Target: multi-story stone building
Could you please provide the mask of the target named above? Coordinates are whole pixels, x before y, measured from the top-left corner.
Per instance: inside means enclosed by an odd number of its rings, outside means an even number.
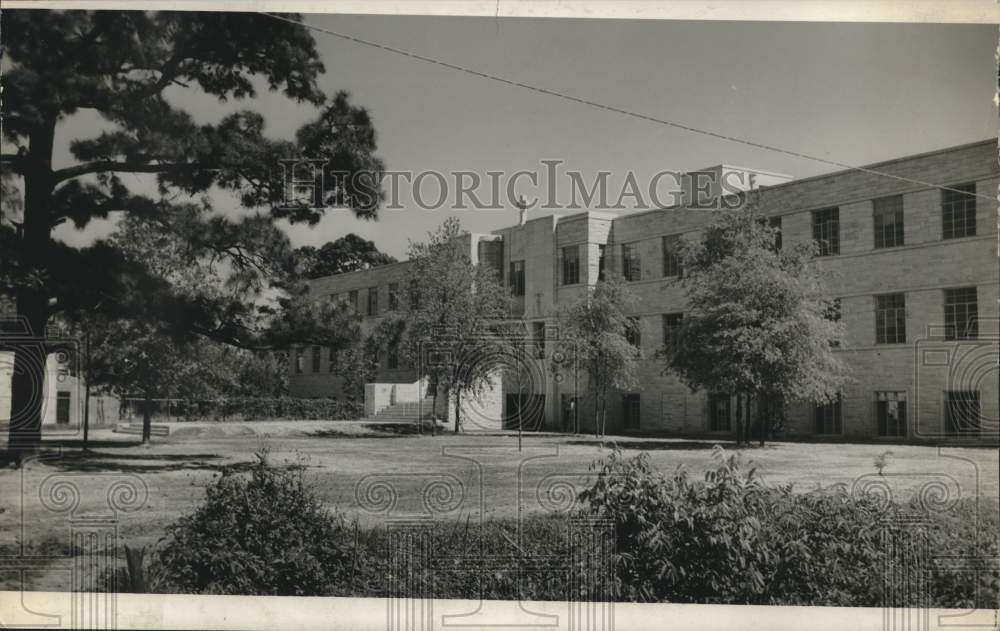
[[[763,212],[780,231],[783,246],[813,239],[823,243],[817,265],[848,329],[845,342],[837,349],[851,368],[852,380],[836,404],[789,403],[782,436],[899,440],[977,439],[994,441],[1000,429],[1000,369],[998,363],[1000,280],[997,203],[991,203],[1000,185],[996,139],[886,161],[866,167],[790,181],[779,175],[755,172]],[[633,310],[641,329],[639,384],[609,411],[608,431],[693,435],[731,432],[734,408],[728,396],[689,391],[654,355],[684,315],[685,298],[671,249],[677,238],[700,231],[712,218],[713,213],[682,206],[628,214],[592,211],[539,217],[490,233],[465,236],[472,259],[498,266],[515,299],[514,311],[538,340],[541,370],[530,386],[536,427],[559,431],[578,415],[582,429],[592,426],[592,407],[586,403],[584,379],[565,370],[557,379],[552,370],[551,353],[557,352],[557,311],[596,283],[605,269],[623,273],[639,300]],[[311,284],[314,295],[348,300],[362,317],[376,317],[389,307],[406,274],[406,261],[370,270],[322,278]],[[342,383],[331,372],[330,354],[322,348],[293,350],[291,390],[299,396],[339,396]],[[392,403],[419,398],[422,391],[414,370],[388,356],[366,402],[372,414]],[[485,425],[500,424],[525,397],[505,382],[496,419],[477,419]],[[716,174],[735,168],[715,167]],[[951,190],[920,184],[927,181]]]

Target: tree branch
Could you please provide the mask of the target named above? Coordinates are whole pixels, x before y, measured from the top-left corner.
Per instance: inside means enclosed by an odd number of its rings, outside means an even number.
[[[84,163],[58,170],[53,173],[54,182],[59,182],[92,173],[107,172],[150,173],[173,172],[188,170],[212,170],[217,171],[221,169],[193,163],[154,163],[135,161],[123,161],[99,160]]]

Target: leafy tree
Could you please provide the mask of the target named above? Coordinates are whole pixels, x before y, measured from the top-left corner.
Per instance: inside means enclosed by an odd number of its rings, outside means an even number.
[[[395,258],[378,250],[373,241],[363,239],[355,234],[351,233],[332,241],[328,242],[318,248],[307,246],[296,248],[295,255],[297,259],[298,273],[305,278],[313,278],[369,269],[382,265],[397,262]]]
[[[514,325],[508,319],[510,308],[509,292],[491,268],[472,262],[468,240],[463,238],[460,221],[450,217],[423,243],[411,243],[408,254],[412,262],[408,270],[408,284],[411,300],[400,300],[407,328],[402,345],[403,354],[428,377],[433,392],[435,413],[437,408],[437,394],[439,387],[452,398],[455,408],[455,433],[461,430],[461,404],[463,395],[476,396],[493,387],[502,358],[511,356]]]
[[[702,233],[700,240],[684,242],[681,253],[688,304],[680,329],[679,339],[662,353],[668,370],[675,371],[690,388],[730,394],[737,396],[737,442],[749,439],[751,409],[757,411],[756,427],[761,446],[774,425],[769,402],[786,400],[832,401],[845,381],[845,367],[831,347],[844,337],[843,324],[829,317],[831,305],[825,297],[822,284],[813,264],[814,244],[775,248],[776,233],[757,213],[757,200],[751,200],[743,209],[723,214]]]
[[[94,309],[101,299],[114,318],[136,307],[166,332],[188,331],[227,343],[261,347],[258,306],[245,295],[175,291],[159,278],[155,298],[140,305],[132,293],[147,270],[122,256],[121,243],[103,243],[77,251],[52,240],[52,228],[67,220],[79,227],[118,211],[169,227],[226,263],[235,284],[252,291],[276,248],[285,248],[273,219],[317,223],[326,206],[346,206],[362,217],[374,217],[380,203],[382,163],[374,155],[375,135],[368,112],[351,104],[345,92],[328,99],[317,85],[324,68],[308,29],[256,13],[212,12],[64,11],[6,10],[0,28],[0,59],[4,66],[4,151],[2,165],[5,199],[15,186],[24,196],[20,210],[4,203],[0,234],[3,293],[14,297],[17,315],[35,337],[43,338],[50,319],[66,311]],[[266,138],[263,116],[240,110],[213,124],[199,124],[171,98],[190,89],[224,101],[251,98],[263,87],[317,107],[316,118],[299,129],[293,141]],[[16,344],[13,380],[9,448],[16,452],[37,448],[41,436],[41,402],[32,385],[41,382],[45,347]],[[286,200],[279,160],[304,157],[326,160],[327,184],[320,204]],[[68,146],[76,164],[54,168],[57,131],[66,118],[85,108],[94,110],[113,127],[92,138],[74,138]],[[214,212],[206,196],[209,191],[228,193],[250,212],[231,218]],[[155,194],[143,193],[144,173],[155,177]],[[282,320],[281,305],[264,316]]]
[[[89,328],[92,335],[97,331],[96,339],[92,341],[89,373],[95,383],[107,386],[121,397],[141,395],[143,400],[143,421],[142,442],[148,443],[150,439],[152,399],[164,397],[203,398],[215,396],[219,384],[217,357],[202,346],[186,341],[174,340],[165,332],[148,323],[121,319],[101,327]]]
[[[633,386],[636,380],[635,370],[639,352],[629,339],[636,332],[637,322],[626,315],[627,311],[635,302],[635,298],[625,282],[620,276],[609,274],[606,279],[597,283],[592,290],[560,311],[559,316],[561,334],[570,339],[576,340],[578,357],[585,367],[588,378],[588,389],[594,396],[595,435],[599,437],[605,434],[607,416],[608,396],[611,391],[623,391]]]

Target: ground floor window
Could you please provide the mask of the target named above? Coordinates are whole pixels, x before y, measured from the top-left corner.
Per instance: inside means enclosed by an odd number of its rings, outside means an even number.
[[[71,393],[66,391],[57,391],[56,420],[57,424],[68,424],[70,421],[71,397]]]
[[[640,394],[628,394],[624,396],[624,429],[629,430],[638,430],[640,427]]]
[[[981,427],[981,420],[980,395],[979,391],[959,390],[945,391],[944,404],[945,433],[950,436],[979,436]]]
[[[889,391],[877,391],[875,395],[875,409],[878,437],[905,437],[907,433],[907,405],[905,392]]]
[[[831,402],[814,406],[814,422],[816,434],[841,434],[843,429],[842,414],[842,395],[838,394],[835,400]]]
[[[727,394],[715,394],[710,396],[709,401],[709,430],[714,432],[731,431],[731,397]]]
[[[577,407],[579,403],[578,398],[569,394],[561,394],[561,408],[562,412],[561,417],[561,428],[563,432],[574,431],[579,431],[578,424],[578,417],[579,411]]]

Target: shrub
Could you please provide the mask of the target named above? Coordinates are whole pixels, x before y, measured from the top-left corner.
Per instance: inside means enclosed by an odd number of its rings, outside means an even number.
[[[170,526],[157,555],[155,565],[166,591],[186,593],[282,595],[320,595],[329,592],[332,585],[341,583],[350,564],[349,545],[350,537],[344,523],[328,512],[304,483],[301,469],[276,467],[268,462],[266,450],[260,450],[249,477],[227,471],[208,489],[205,500],[192,514],[186,515]]]
[[[273,398],[251,397],[230,397],[210,400],[182,400],[171,402],[170,416],[190,421],[245,421],[283,419],[298,420],[348,420],[360,418],[364,415],[363,403],[324,398],[308,398],[286,397]]]
[[[888,518],[904,508],[868,496],[852,497],[841,488],[824,493],[793,493],[790,485],[769,488],[736,456],[728,456],[716,446],[716,466],[700,481],[692,481],[681,468],[668,480],[653,470],[645,454],[627,460],[617,451],[596,466],[597,481],[580,495],[590,513],[614,522],[616,541],[614,556],[616,598],[627,601],[866,606],[882,605],[882,573],[887,562],[896,563],[894,576],[904,576],[906,565],[886,554],[885,534],[916,549],[924,545],[933,557],[958,556],[986,558],[997,555],[996,518],[977,529],[971,515],[954,512],[943,515],[924,513],[926,540],[914,541],[914,534]],[[950,607],[977,606],[996,607],[1000,587],[995,570],[976,575],[934,570],[927,595],[933,606]],[[893,589],[894,606],[918,606],[919,591]]]

